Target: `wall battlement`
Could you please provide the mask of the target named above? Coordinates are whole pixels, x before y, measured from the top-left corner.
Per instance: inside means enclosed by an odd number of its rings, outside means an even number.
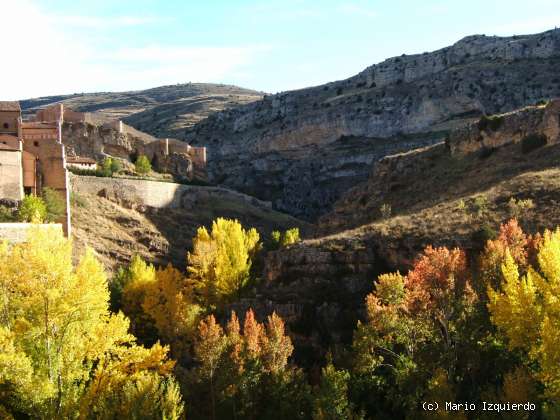
[[[145,154],[151,160],[159,159],[160,163],[166,160],[171,154],[186,155],[192,163],[193,170],[200,174],[204,174],[206,169],[207,159],[206,148],[192,146],[182,141],[174,139],[160,139],[138,130],[133,127],[126,124],[119,120],[106,121],[99,117],[94,113],[73,111],[61,104],[57,104],[38,110],[32,120],[36,122],[61,123],[83,123],[114,130],[120,135],[130,136],[140,140],[139,142],[142,146],[138,149],[139,154]]]

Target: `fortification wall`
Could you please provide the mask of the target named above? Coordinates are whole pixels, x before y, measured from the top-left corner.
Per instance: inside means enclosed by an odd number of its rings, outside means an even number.
[[[27,239],[29,230],[33,228],[44,229],[53,229],[53,231],[63,233],[63,228],[62,224],[42,224],[20,223],[0,223],[0,242],[5,241],[9,243],[18,243],[25,242]]]
[[[3,198],[20,201],[23,197],[23,183],[22,162],[22,155],[21,151],[10,151],[0,150],[0,198]]]
[[[215,195],[219,197],[229,196],[234,199],[246,202],[259,207],[272,208],[272,204],[241,193],[218,187],[204,187],[152,181],[115,178],[108,178],[81,176],[70,174],[71,190],[76,193],[83,193],[95,195],[100,195],[138,206],[144,206],[158,208],[193,208],[198,197]]]

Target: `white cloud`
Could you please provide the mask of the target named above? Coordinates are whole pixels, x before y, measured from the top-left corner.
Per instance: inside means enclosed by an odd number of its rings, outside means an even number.
[[[159,23],[170,20],[146,16],[123,16],[111,17],[91,16],[69,15],[52,15],[47,17],[48,20],[54,24],[60,25],[80,27],[93,28],[127,27],[134,26],[145,25],[155,23]]]
[[[96,17],[72,18],[74,23],[79,21],[96,31],[80,31],[74,26],[60,24],[61,17],[53,16],[39,7],[31,0],[19,0],[4,4],[3,16],[11,16],[0,25],[0,36],[4,41],[2,47],[2,76],[0,80],[0,100],[18,99],[68,93],[99,91],[120,91],[146,88],[189,81],[210,82],[229,82],[231,75],[241,71],[267,48],[260,46],[251,46],[223,48],[219,47],[143,45],[130,48],[103,49],[104,45],[96,43],[102,38],[107,39],[110,32],[104,34],[102,24]],[[145,23],[141,18],[117,17],[110,20],[111,25],[118,23],[132,25]]]

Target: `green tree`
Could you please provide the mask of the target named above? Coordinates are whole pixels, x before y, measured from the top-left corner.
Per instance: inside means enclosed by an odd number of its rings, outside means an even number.
[[[135,165],[136,172],[141,175],[147,175],[151,170],[152,169],[151,164],[148,158],[144,155],[140,155],[137,159]]]
[[[220,304],[238,295],[249,282],[252,259],[259,247],[259,235],[255,229],[245,230],[237,220],[231,220],[219,218],[214,221],[210,233],[205,227],[201,227],[197,230],[197,234],[193,240],[193,251],[187,254],[188,276],[194,283],[195,288],[202,293],[206,302],[212,305]]]
[[[110,157],[106,157],[103,161],[100,168],[101,175],[107,177],[112,177],[114,174],[119,172],[122,168],[121,162],[118,159]]]
[[[66,202],[64,196],[59,192],[51,188],[47,187],[43,189],[43,199],[47,210],[46,221],[51,222],[57,222],[61,220],[65,215],[66,211]]]
[[[345,370],[337,370],[330,359],[327,364],[322,370],[321,380],[315,396],[314,405],[313,418],[317,420],[357,419],[362,417],[355,414],[352,404],[349,400],[348,396],[350,376],[349,372]]]
[[[18,219],[22,222],[43,223],[47,217],[47,207],[45,204],[44,200],[40,197],[32,195],[26,195],[22,201],[21,205],[18,211]]]

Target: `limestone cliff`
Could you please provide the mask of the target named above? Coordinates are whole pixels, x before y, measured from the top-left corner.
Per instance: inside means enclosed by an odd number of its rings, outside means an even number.
[[[556,96],[560,96],[560,77],[557,71],[560,60],[560,30],[553,30],[541,34],[511,37],[470,36],[449,47],[433,52],[392,58],[368,68],[352,78],[311,88],[265,96],[262,100],[214,114],[194,126],[187,137],[194,144],[208,146],[210,178],[214,181],[274,202],[277,208],[311,220],[328,211],[333,203],[351,185],[367,179],[370,164],[383,156],[442,140],[450,129],[460,127],[484,114],[503,113]]]
[[[349,191],[335,205],[335,210],[320,220],[318,235],[295,246],[268,254],[264,270],[266,281],[258,290],[259,299],[239,304],[253,305],[264,314],[274,310],[285,314],[302,349],[313,351],[350,339],[349,333],[357,320],[364,316],[364,297],[372,287],[378,273],[393,270],[407,271],[415,257],[428,245],[462,247],[474,258],[488,236],[497,230],[500,224],[515,216],[527,232],[535,232],[560,225],[560,138],[559,134],[560,99],[545,105],[525,108],[505,115],[476,120],[469,126],[452,131],[444,142],[405,153],[386,157],[372,167],[367,181]],[[521,209],[511,203],[522,200],[532,203],[532,207]],[[384,204],[389,211],[379,211]]]

